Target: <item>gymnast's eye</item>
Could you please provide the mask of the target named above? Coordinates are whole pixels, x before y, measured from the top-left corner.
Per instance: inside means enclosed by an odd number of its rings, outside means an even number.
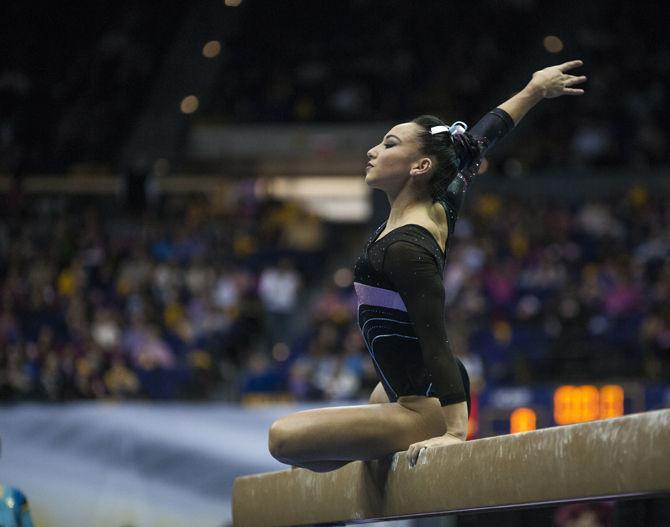
[[[394,144],[390,144],[386,143],[382,145],[386,147],[386,148],[390,148],[396,145]]]

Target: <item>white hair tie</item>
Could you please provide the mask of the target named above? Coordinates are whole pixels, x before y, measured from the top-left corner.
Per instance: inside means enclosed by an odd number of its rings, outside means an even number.
[[[434,126],[430,128],[430,132],[433,136],[438,133],[449,132],[451,136],[457,135],[465,132],[468,128],[467,124],[461,121],[455,121],[451,126],[442,125]]]

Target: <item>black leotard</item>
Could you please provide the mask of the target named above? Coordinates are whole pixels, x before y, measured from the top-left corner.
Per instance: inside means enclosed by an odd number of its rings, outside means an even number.
[[[453,355],[447,338],[443,278],[446,255],[467,184],[479,167],[479,160],[456,177],[449,187],[447,196],[439,201],[444,206],[448,222],[449,234],[444,254],[431,233],[424,227],[414,224],[407,224],[392,230],[381,239],[377,239],[387,223],[381,224],[369,240],[362,255],[357,259],[354,270],[354,284],[358,298],[358,323],[378,375],[391,403],[403,395],[424,395],[438,397],[442,406],[466,401],[470,412],[469,378],[463,364]],[[471,129],[471,133],[483,141],[482,155],[515,126],[507,112],[496,108],[485,116]]]

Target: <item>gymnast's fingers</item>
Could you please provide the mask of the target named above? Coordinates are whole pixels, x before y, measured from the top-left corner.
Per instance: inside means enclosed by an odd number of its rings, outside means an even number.
[[[579,89],[565,88],[562,92],[562,94],[569,95],[580,95],[584,94],[584,90],[583,89]]]
[[[564,72],[575,68],[583,65],[583,61],[579,60],[572,60],[574,61],[569,61],[559,65],[558,67],[561,72]]]
[[[414,466],[415,465],[418,458],[419,448],[420,448],[420,444],[415,443],[410,446],[407,452],[407,459],[410,466]]]
[[[407,460],[410,466],[410,467],[414,465],[416,461],[415,449],[416,451],[415,445],[411,445],[408,450],[407,453]]]
[[[427,446],[421,443],[410,446],[411,454],[408,450],[408,459],[410,466],[414,466],[418,460],[422,451],[428,448]]]
[[[588,78],[585,76],[569,76],[567,83],[566,81],[566,86],[571,86],[585,82]]]

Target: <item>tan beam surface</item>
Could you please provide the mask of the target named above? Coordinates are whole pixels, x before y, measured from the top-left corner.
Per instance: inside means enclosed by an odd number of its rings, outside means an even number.
[[[334,472],[317,473],[302,468],[236,478],[233,491],[233,518],[235,527],[305,525],[372,520],[529,506],[541,504],[625,496],[670,494],[670,410],[660,410],[604,420],[481,439],[424,451],[415,467],[409,468],[404,453],[396,453],[390,462],[353,462]]]

